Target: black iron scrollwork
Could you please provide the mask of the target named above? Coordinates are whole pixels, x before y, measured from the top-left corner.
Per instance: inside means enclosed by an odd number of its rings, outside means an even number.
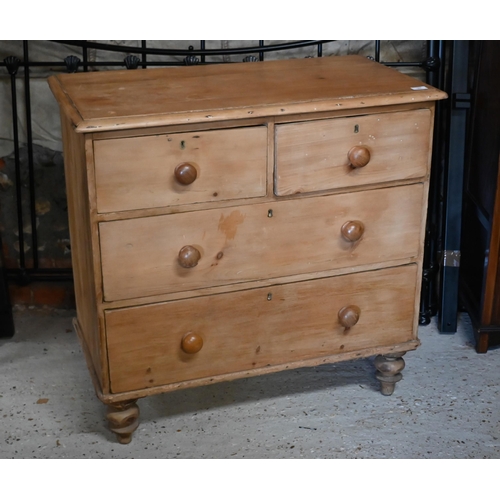
[[[4,62],[10,75],[13,76],[17,74],[18,69],[20,65],[20,61],[17,57],[13,56],[8,56],[8,57],[4,59]]]
[[[423,67],[428,71],[436,71],[439,69],[440,65],[440,59],[437,57],[428,57],[423,63]]]
[[[66,66],[68,74],[69,73],[76,73],[78,69],[78,67],[81,61],[80,60],[77,56],[71,55],[64,59],[64,62]]]
[[[199,58],[193,55],[189,55],[185,57],[184,60],[185,65],[194,65],[199,64],[200,60]],[[191,44],[188,48],[189,51],[193,51],[195,49],[194,48]]]
[[[190,65],[194,65],[199,64],[200,61],[199,58],[193,55],[194,56],[188,56],[185,58],[184,59],[185,64],[189,66]]]
[[[129,55],[124,58],[124,62],[127,69],[137,69],[139,64],[140,60],[137,56],[133,55]]]

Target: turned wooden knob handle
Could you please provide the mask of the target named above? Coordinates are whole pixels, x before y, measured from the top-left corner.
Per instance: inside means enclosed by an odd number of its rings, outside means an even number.
[[[362,236],[364,232],[365,228],[364,223],[358,220],[352,220],[354,221],[349,221],[343,224],[341,228],[341,234],[347,241],[351,242],[355,242],[359,240]]]
[[[188,185],[192,183],[196,180],[197,176],[197,171],[195,166],[190,163],[182,163],[175,168],[174,173],[176,179],[180,184],[184,185]]]
[[[350,165],[354,168],[360,168],[365,166],[369,163],[370,159],[370,152],[368,148],[363,146],[353,146],[348,153],[348,158]]]
[[[339,322],[343,327],[348,329],[354,326],[358,322],[361,312],[359,307],[355,305],[348,305],[350,306],[343,307],[338,313]]]
[[[195,267],[198,263],[201,257],[200,251],[192,246],[188,245],[183,247],[182,247],[179,253],[178,257],[178,261],[181,266],[185,268],[190,268]]]
[[[188,354],[194,354],[198,352],[202,349],[203,345],[203,340],[200,335],[195,333],[189,332],[183,336],[181,343],[181,347],[184,352]]]

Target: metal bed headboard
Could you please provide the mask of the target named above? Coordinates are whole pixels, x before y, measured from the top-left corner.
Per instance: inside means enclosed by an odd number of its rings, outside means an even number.
[[[36,206],[36,185],[33,146],[31,95],[31,71],[35,68],[49,68],[69,72],[97,70],[101,67],[132,70],[157,66],[163,66],[225,63],[223,59],[238,56],[239,60],[251,63],[292,51],[309,47],[314,54],[306,57],[323,57],[334,40],[305,40],[268,44],[261,40],[252,46],[228,48],[207,48],[207,41],[200,40],[196,49],[193,44],[184,49],[148,48],[148,40],[137,41],[138,46],[106,44],[89,41],[62,41],[47,41],[60,46],[73,47],[81,58],[71,53],[61,60],[30,60],[30,41],[18,41],[22,46],[22,59],[14,55],[5,57],[0,63],[0,72],[4,71],[10,77],[15,171],[15,201],[17,209],[17,227],[19,255],[16,266],[0,270],[0,280],[5,280],[4,276],[20,284],[26,284],[38,280],[72,280],[72,268],[47,268],[40,266]],[[430,298],[435,271],[440,232],[437,217],[440,201],[439,168],[433,168],[424,268],[423,303],[421,322],[427,322],[433,312]],[[443,89],[444,79],[444,41],[426,41],[426,57],[419,61],[382,61],[383,41],[373,40],[372,53],[366,57],[397,69],[414,68],[421,69],[428,84]],[[24,83],[22,91],[26,128],[27,166],[22,165],[20,151],[21,143],[18,125],[21,111],[18,99],[19,90],[17,85],[20,79]],[[434,144],[442,144],[442,111],[439,105],[436,114],[436,133]],[[116,56],[116,60],[106,61],[90,60],[89,55],[96,50],[103,51]],[[25,240],[30,239],[30,255],[25,249]],[[433,162],[438,163],[440,154],[435,149]],[[27,196],[21,188],[23,181],[27,187]],[[30,208],[23,210],[23,204]]]

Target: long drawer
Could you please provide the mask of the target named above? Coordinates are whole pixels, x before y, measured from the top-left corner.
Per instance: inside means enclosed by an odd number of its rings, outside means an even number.
[[[104,297],[106,301],[148,296],[210,287],[241,282],[308,273],[414,257],[418,254],[424,192],[421,184],[384,189],[297,200],[282,201],[227,208],[101,223],[100,232]]]
[[[359,350],[377,346],[381,347],[412,340],[417,266],[413,264],[401,267],[244,291],[176,301],[154,305],[107,311],[105,315],[111,388],[113,392],[127,391],[235,372],[242,372],[271,365],[277,365]],[[346,329],[341,323],[338,312],[357,308],[358,322]]]
[[[267,126],[252,127],[102,140],[94,141],[94,154],[97,208],[100,213],[224,200],[260,197],[266,195],[267,141]]]
[[[372,184],[405,179],[419,178],[426,175],[429,164],[429,156],[432,122],[430,109],[389,113],[288,124],[276,125],[275,193],[279,196]]]

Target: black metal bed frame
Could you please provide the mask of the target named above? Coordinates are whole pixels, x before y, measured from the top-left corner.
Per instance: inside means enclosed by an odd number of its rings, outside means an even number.
[[[263,61],[269,53],[305,47],[315,47],[317,57],[323,57],[323,47],[335,40],[303,40],[266,46],[263,40],[250,47],[227,49],[207,49],[205,40],[199,41],[199,48],[190,45],[187,49],[161,49],[147,47],[147,41],[142,40],[139,47],[105,44],[86,41],[73,41],[61,40],[54,43],[77,47],[82,52],[82,59],[72,54],[59,61],[30,61],[29,41],[22,41],[23,55],[22,60],[14,56],[6,57],[0,64],[0,71],[7,71],[10,76],[11,85],[17,214],[17,221],[19,244],[19,266],[15,269],[5,269],[0,254],[0,337],[13,335],[13,324],[7,289],[7,280],[26,285],[35,280],[72,280],[72,269],[53,269],[43,268],[39,266],[36,223],[31,101],[30,96],[30,69],[36,67],[59,67],[66,72],[86,71],[101,66],[132,69],[156,66],[166,66],[221,63],[221,60],[211,61],[212,56],[243,56],[242,60],[246,62]],[[424,266],[420,316],[420,324],[426,324],[438,311],[439,297],[444,295],[438,291],[436,285],[440,268],[439,260],[442,250],[443,227],[451,228],[443,222],[443,200],[450,201],[445,195],[447,176],[446,163],[450,148],[449,106],[446,101],[437,102],[432,172],[424,260]],[[427,56],[423,61],[389,62],[381,60],[381,41],[375,40],[373,44],[373,56],[367,56],[376,61],[395,68],[418,67],[426,72],[426,80],[430,85],[446,90],[446,72],[451,68],[447,48],[450,42],[440,41],[427,41]],[[26,266],[23,229],[25,222],[22,207],[20,144],[18,125],[18,109],[16,83],[17,78],[24,78],[24,93],[28,163],[29,215],[31,230],[32,266]],[[125,55],[124,59],[113,61],[89,61],[88,52],[95,49]],[[449,323],[454,314],[452,306],[447,305],[445,322]],[[164,60],[149,60],[153,56],[166,56]],[[178,59],[172,60],[165,59],[173,56]]]

